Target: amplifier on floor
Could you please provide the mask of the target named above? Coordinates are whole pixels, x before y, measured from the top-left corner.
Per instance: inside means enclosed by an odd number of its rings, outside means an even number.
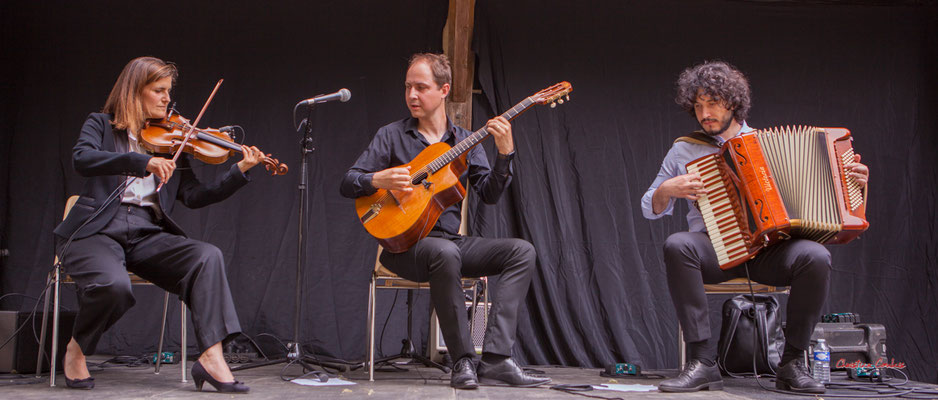
[[[808,354],[813,354],[813,349],[818,339],[824,338],[831,349],[831,369],[845,369],[845,365],[856,363],[870,364],[874,365],[878,362],[884,363],[888,362],[886,351],[886,332],[884,326],[880,324],[854,323],[822,323],[816,324],[809,346]]]
[[[41,331],[43,313],[37,312],[34,319],[29,319],[31,312],[27,311],[0,311],[0,343],[7,340],[19,327],[23,327],[0,351],[0,373],[17,373],[21,374],[36,373],[36,366],[38,351],[38,344],[37,339]],[[66,346],[71,336],[75,315],[74,311],[60,311],[59,343],[57,365],[57,369],[61,371]],[[49,313],[45,345],[47,355],[51,354],[51,335],[52,313]],[[43,372],[48,372],[50,367],[50,361],[47,357],[43,363]]]
[[[487,304],[482,302],[477,302],[474,314],[471,309],[473,302],[466,302],[467,311],[471,315],[470,326],[473,345],[477,354],[481,354],[487,319],[487,310],[491,308],[491,304]],[[435,310],[431,317],[430,337],[428,347],[429,356],[433,361],[441,363],[447,350],[442,332],[439,328],[439,322]]]

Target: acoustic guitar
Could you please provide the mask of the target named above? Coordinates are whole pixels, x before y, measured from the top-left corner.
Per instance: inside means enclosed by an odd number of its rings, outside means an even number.
[[[463,199],[466,191],[458,178],[467,170],[466,155],[468,151],[490,135],[484,126],[452,147],[445,143],[439,142],[429,146],[403,167],[410,166],[412,191],[408,192],[380,189],[376,193],[356,199],[356,211],[366,230],[377,239],[384,249],[393,253],[400,253],[406,251],[429,233],[444,210]],[[542,90],[526,98],[501,115],[510,121],[535,104],[550,104],[552,108],[568,99],[573,86],[568,82],[564,81]]]

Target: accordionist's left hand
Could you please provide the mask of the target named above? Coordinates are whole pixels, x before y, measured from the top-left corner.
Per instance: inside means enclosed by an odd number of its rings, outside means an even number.
[[[869,169],[865,164],[860,163],[861,157],[859,154],[855,154],[853,162],[845,166],[850,176],[854,177],[855,181],[858,183],[861,188],[865,187],[868,181],[869,177]]]

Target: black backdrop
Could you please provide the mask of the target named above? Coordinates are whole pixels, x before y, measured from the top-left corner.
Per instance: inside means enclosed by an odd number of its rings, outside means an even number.
[[[489,237],[524,237],[537,247],[539,266],[521,323],[516,356],[529,363],[593,366],[624,359],[651,368],[676,366],[676,323],[663,276],[659,248],[669,233],[685,229],[682,206],[673,217],[657,221],[643,220],[638,203],[674,138],[694,128],[694,121],[673,104],[673,82],[682,68],[707,59],[723,59],[738,66],[751,77],[754,105],[749,123],[759,128],[790,123],[848,127],[855,136],[855,147],[872,169],[868,215],[872,229],[850,245],[831,247],[835,272],[826,312],[855,311],[866,321],[887,325],[890,356],[907,364],[914,378],[938,382],[938,321],[935,162],[938,99],[936,9],[930,6],[879,6],[756,1],[540,2],[478,1],[473,46],[479,57],[473,126],[549,84],[566,79],[574,84],[573,101],[554,110],[537,106],[514,122],[517,151],[514,183],[499,205],[471,207],[470,230]],[[177,215],[191,236],[217,244],[225,254],[237,307],[245,332],[291,338],[296,257],[298,136],[291,127],[291,107],[301,99],[347,86],[354,94],[350,103],[322,105],[312,115],[318,148],[312,159],[309,259],[305,269],[301,342],[318,353],[351,359],[364,357],[367,281],[376,247],[356,222],[350,201],[337,195],[338,181],[380,125],[405,115],[400,92],[406,57],[414,51],[440,51],[446,1],[277,3],[264,6],[245,1],[201,2],[174,7],[163,2],[105,2],[79,8],[71,2],[4,2],[0,9],[2,21],[3,92],[0,189],[1,247],[11,249],[0,270],[2,292],[38,295],[52,259],[52,235],[66,196],[79,190],[80,180],[70,167],[70,151],[85,115],[101,106],[121,67],[132,57],[148,54],[177,62],[182,73],[174,95],[183,114],[194,116],[218,77],[226,80],[204,120],[209,127],[238,123],[248,131],[247,141],[278,156],[294,169],[285,178],[255,174],[253,183],[225,202],[200,210],[181,210]],[[101,342],[104,353],[133,354],[154,348],[160,291],[141,287],[137,305]],[[392,311],[382,345],[385,353],[394,353],[403,334],[404,306],[389,293],[379,293],[379,322]],[[419,340],[426,335],[427,294],[418,295],[416,319]],[[31,309],[35,301],[14,295],[3,301],[4,308]],[[197,173],[209,180],[221,167],[203,166]]]

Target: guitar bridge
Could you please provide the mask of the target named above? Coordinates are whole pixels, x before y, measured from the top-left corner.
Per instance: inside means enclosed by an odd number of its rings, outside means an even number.
[[[360,221],[364,224],[368,222],[377,216],[381,208],[380,203],[376,203],[371,205],[370,210],[363,214]]]

